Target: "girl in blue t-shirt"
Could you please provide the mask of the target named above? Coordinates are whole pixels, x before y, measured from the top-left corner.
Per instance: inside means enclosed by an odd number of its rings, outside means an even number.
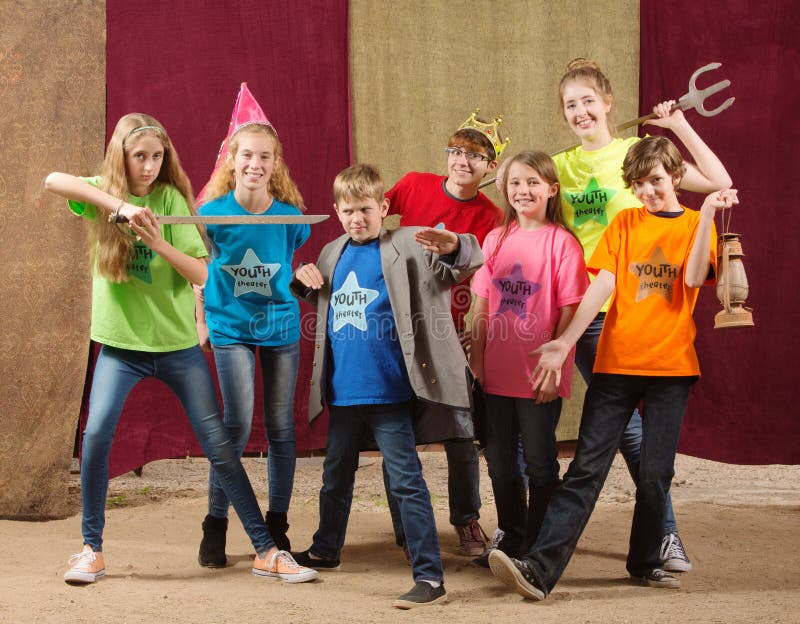
[[[299,305],[289,291],[294,252],[307,240],[311,230],[306,224],[270,225],[207,226],[212,255],[208,279],[197,308],[197,328],[202,347],[213,350],[224,404],[224,420],[240,457],[250,436],[254,404],[256,354],[260,360],[263,385],[264,422],[268,444],[269,509],[265,518],[268,529],[279,548],[289,552],[287,515],[293,486],[295,467],[295,441],[293,402],[299,362]],[[230,136],[228,157],[212,176],[199,211],[201,215],[299,215],[304,202],[283,161],[280,141],[269,121],[244,123]],[[226,564],[225,547],[229,499],[221,487],[212,466],[209,477],[209,509],[203,523],[203,535],[198,560],[201,565],[214,567]]]
[[[99,178],[82,179],[55,171],[46,178],[46,189],[69,199],[71,210],[91,222],[93,267],[92,338],[102,345],[93,375],[88,417],[82,440],[81,477],[83,549],[71,558],[63,580],[73,584],[91,584],[106,575],[102,548],[108,478],[108,461],[114,434],[127,395],[143,377],[156,377],[168,385],[179,398],[193,430],[219,478],[219,482],[231,498],[257,554],[252,567],[254,575],[279,577],[292,583],[315,579],[317,572],[297,566],[289,554],[279,551],[265,528],[255,495],[221,418],[210,372],[191,323],[194,300],[190,284],[204,284],[207,274],[206,251],[196,227],[189,225],[160,225],[156,215],[189,216],[192,199],[191,186],[163,125],[148,115],[133,113],[120,118],[109,143]],[[120,216],[128,225],[118,224]]]

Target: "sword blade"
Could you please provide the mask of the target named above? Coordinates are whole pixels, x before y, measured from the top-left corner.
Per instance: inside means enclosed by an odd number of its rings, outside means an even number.
[[[242,216],[162,216],[157,216],[159,224],[204,224],[227,225],[278,224],[315,224],[328,219],[330,215],[264,215]]]

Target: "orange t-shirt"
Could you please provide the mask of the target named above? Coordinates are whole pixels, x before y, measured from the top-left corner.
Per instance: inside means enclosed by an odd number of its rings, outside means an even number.
[[[701,374],[694,345],[696,330],[692,315],[700,289],[685,286],[684,274],[699,223],[700,212],[683,207],[684,212],[677,217],[664,217],[650,214],[644,206],[621,211],[606,230],[587,266],[590,272],[596,274],[603,268],[616,276],[616,285],[599,342],[593,372],[651,376],[690,376]],[[711,276],[707,283],[713,283],[716,275],[716,230],[712,227],[710,252]]]

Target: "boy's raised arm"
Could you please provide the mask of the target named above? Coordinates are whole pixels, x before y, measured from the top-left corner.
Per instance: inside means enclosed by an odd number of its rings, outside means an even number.
[[[693,192],[707,193],[731,187],[732,181],[724,165],[687,121],[682,111],[677,109],[668,113],[674,101],[665,101],[654,107],[654,112],[660,116],[646,123],[670,129],[682,142],[693,158],[694,164],[687,162],[687,170],[681,181],[680,187]]]
[[[738,202],[737,192],[734,188],[715,192],[707,196],[700,210],[701,215],[696,236],[689,257],[684,277],[685,285],[694,288],[700,288],[708,278],[709,268],[709,258],[711,250],[711,236],[713,220],[716,210],[724,208],[729,208]]]

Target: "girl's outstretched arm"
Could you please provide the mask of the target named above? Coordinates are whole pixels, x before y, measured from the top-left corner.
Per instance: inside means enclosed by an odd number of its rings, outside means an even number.
[[[173,266],[177,272],[191,283],[201,285],[207,280],[207,265],[203,259],[192,257],[178,250],[164,240],[156,217],[149,209],[130,204],[103,191],[72,175],[58,172],[53,172],[46,177],[45,184],[46,189],[66,198],[93,204],[104,213],[97,218],[104,218],[115,211],[127,218],[131,228],[144,243]]]
[[[119,213],[132,221],[136,218],[143,208],[130,204],[95,187],[75,176],[66,173],[54,172],[48,175],[45,181],[45,188],[50,191],[65,198],[92,204],[102,211],[98,218],[103,218],[113,213],[119,206]]]
[[[729,187],[733,184],[730,176],[720,160],[691,126],[681,110],[669,111],[674,102],[670,100],[661,103],[654,107],[654,112],[659,116],[644,123],[670,129],[688,150],[694,160],[694,164],[687,163],[687,170],[681,181],[680,187],[691,192],[708,193]]]

